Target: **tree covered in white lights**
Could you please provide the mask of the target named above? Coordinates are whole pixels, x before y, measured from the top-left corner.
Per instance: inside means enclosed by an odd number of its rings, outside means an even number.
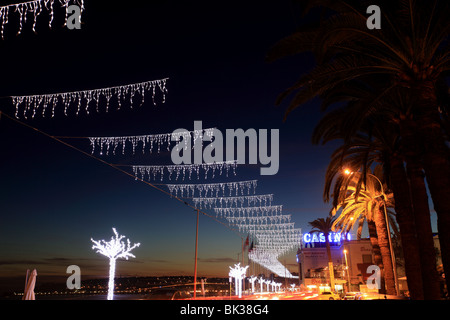
[[[242,280],[245,276],[247,270],[249,266],[241,267],[239,263],[234,266],[234,268],[230,267],[230,271],[229,274],[230,278],[234,278],[235,280],[235,291],[239,298],[243,297],[242,296]]]
[[[135,256],[130,253],[133,249],[140,246],[140,243],[133,244],[131,247],[129,238],[126,244],[122,240],[125,236],[118,234],[115,228],[112,228],[115,235],[115,237],[111,237],[111,241],[107,242],[103,240],[96,241],[91,238],[91,240],[95,245],[91,248],[98,251],[95,252],[102,254],[110,259],[110,267],[109,274],[108,291],[107,300],[113,300],[114,282],[116,260],[124,257],[127,261],[129,257],[135,258]]]

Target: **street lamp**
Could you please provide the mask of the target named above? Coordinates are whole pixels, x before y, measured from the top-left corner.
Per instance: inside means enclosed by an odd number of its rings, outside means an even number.
[[[384,206],[383,204],[385,218],[389,244],[390,248],[391,259],[393,268],[395,285],[396,290],[396,294],[399,295],[399,290],[397,273],[396,266],[395,258],[393,249],[390,228],[387,213],[386,204],[386,200],[385,202],[386,197],[384,191],[383,185],[379,178],[374,175],[370,173],[366,174],[376,179],[380,185],[381,189],[381,194],[375,197],[378,197],[383,196],[383,198]],[[348,175],[355,173],[349,170],[349,169],[345,169],[344,172],[347,176]]]
[[[343,251],[345,259],[346,266],[346,270],[348,281],[348,290],[350,291],[351,288],[349,269],[348,263],[347,256],[348,251],[345,248]]]

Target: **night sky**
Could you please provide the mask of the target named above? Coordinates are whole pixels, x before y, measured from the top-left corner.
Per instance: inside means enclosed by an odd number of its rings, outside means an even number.
[[[157,94],[155,107],[148,98],[144,106],[131,110],[128,106],[116,111],[64,116],[60,108],[53,119],[38,117],[22,121],[51,135],[76,137],[133,135],[169,133],[178,128],[193,130],[194,120],[202,120],[204,128],[233,129],[280,129],[280,170],[275,176],[260,176],[258,165],[238,166],[235,176],[195,180],[186,183],[209,183],[258,179],[257,194],[274,193],[274,205],[281,204],[295,226],[309,232],[308,222],[327,215],[330,208],[322,199],[324,176],[333,145],[315,146],[311,144],[312,131],[320,116],[317,100],[294,112],[283,122],[286,105],[274,106],[277,96],[312,67],[314,61],[307,54],[269,63],[265,61],[266,52],[278,40],[294,31],[301,22],[299,7],[291,1],[260,2],[254,1],[199,2],[195,1],[128,1],[116,2],[97,0],[87,2],[81,31],[62,28],[64,11],[56,11],[53,29],[49,29],[46,13],[38,17],[37,34],[33,34],[27,22],[22,35],[16,36],[18,17],[11,15],[5,33],[6,40],[0,41],[0,110],[13,117],[15,110],[9,96],[49,93],[101,88],[169,77],[165,104]],[[0,121],[0,216],[0,286],[8,284],[13,277],[20,279],[17,290],[21,290],[26,269],[37,268],[38,280],[66,277],[67,265],[80,265],[82,277],[107,276],[108,260],[93,251],[90,239],[110,239],[113,227],[133,241],[142,245],[133,251],[137,258],[117,263],[116,276],[193,275],[196,213],[191,209],[167,195],[108,166],[37,132],[3,117]],[[198,275],[227,277],[230,265],[236,263],[241,246],[241,236],[209,217],[200,216]],[[154,154],[149,157],[134,156],[129,151],[125,157],[102,157],[109,163],[136,164],[170,164],[169,152]],[[88,139],[70,139],[65,141],[87,152],[91,151]],[[285,258],[287,264],[295,264],[295,250]],[[297,266],[287,265],[291,272],[297,272]]]

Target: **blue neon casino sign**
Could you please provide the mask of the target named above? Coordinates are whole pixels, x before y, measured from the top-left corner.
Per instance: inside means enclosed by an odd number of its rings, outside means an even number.
[[[325,237],[324,233],[307,233],[303,235],[303,239],[304,243],[325,243]],[[339,243],[344,240],[347,239],[349,242],[351,239],[351,235],[350,233],[342,234],[343,233],[330,232],[328,236],[328,239],[330,243]]]

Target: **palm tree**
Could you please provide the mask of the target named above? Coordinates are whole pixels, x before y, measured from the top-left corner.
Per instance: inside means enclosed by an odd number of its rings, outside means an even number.
[[[355,81],[364,81],[368,79],[385,85],[378,90],[377,98],[353,115],[355,123],[361,122],[380,111],[379,101],[389,96],[399,87],[408,93],[401,97],[411,97],[406,113],[397,115],[392,119],[398,122],[400,138],[405,149],[415,153],[403,160],[408,162],[415,158],[420,161],[425,173],[433,203],[438,217],[438,226],[440,243],[442,250],[444,269],[450,270],[450,232],[450,207],[450,163],[441,119],[441,115],[447,113],[446,106],[440,104],[439,92],[450,69],[450,47],[446,45],[450,32],[450,21],[447,16],[450,11],[450,2],[443,0],[426,1],[416,0],[383,1],[383,26],[381,30],[367,30],[365,10],[373,1],[353,0],[332,1],[326,0],[307,1],[308,8],[318,6],[328,9],[323,20],[312,26],[308,26],[279,42],[269,53],[269,60],[306,51],[313,52],[318,62],[314,69],[302,77],[279,97],[278,104],[291,94],[294,94],[286,114],[315,97],[321,97],[334,88]],[[450,279],[446,277],[447,287],[450,287]],[[346,132],[347,136],[354,133]]]
[[[383,165],[384,177],[393,191],[396,199],[395,204],[401,235],[402,247],[404,251],[405,267],[411,296],[415,299],[440,299],[440,293],[437,272],[433,257],[434,248],[427,194],[419,161],[414,157],[414,153],[404,149],[398,133],[398,126],[387,118],[380,118],[379,124],[373,125],[373,121],[364,124],[362,130],[369,133],[358,132],[348,139],[343,132],[352,130],[352,121],[346,123],[346,113],[351,112],[359,104],[366,104],[377,97],[366,87],[362,88],[360,84],[357,89],[339,88],[339,92],[335,94],[332,90],[324,99],[324,104],[346,97],[351,101],[345,108],[341,108],[326,114],[314,131],[313,142],[317,144],[321,141],[326,142],[339,138],[344,140],[344,144],[335,151],[327,170],[324,197],[325,202],[329,200],[331,185],[337,175],[334,192],[338,193],[343,184],[338,175],[342,175],[343,166],[354,168],[361,168],[364,173],[374,162]],[[389,112],[405,113],[406,108],[399,99],[386,99],[385,103]],[[405,158],[409,160],[406,172],[403,163]],[[361,174],[360,185],[366,180],[366,176]],[[335,197],[333,205],[337,205]]]
[[[378,267],[383,265],[380,248],[378,242],[378,238],[376,230],[376,226],[374,222],[370,220],[367,220],[365,216],[363,215],[356,219],[351,215],[340,215],[335,221],[333,225],[333,230],[340,230],[343,234],[350,232],[356,225],[357,227],[356,239],[361,239],[363,227],[366,221],[368,227],[368,231],[369,237],[371,243],[374,261],[374,262]],[[381,288],[385,289],[384,277],[381,277]],[[384,268],[380,268],[381,270]]]
[[[340,217],[336,220],[338,224],[344,218],[348,219],[359,220],[362,215],[369,221],[375,222],[377,237],[382,259],[382,265],[379,265],[380,269],[383,270],[386,290],[387,294],[396,294],[396,290],[394,276],[394,267],[392,263],[390,246],[386,221],[384,211],[389,207],[394,207],[394,201],[393,194],[384,192],[378,182],[379,178],[371,174],[369,175],[375,178],[369,179],[360,188],[356,185],[351,183],[346,183],[345,188],[342,188],[338,194],[334,195],[337,199],[338,205],[334,207],[332,212],[334,216],[341,209]],[[350,173],[346,180],[354,181],[353,175],[359,173]]]
[[[310,232],[319,232],[324,234],[325,239],[326,249],[328,260],[328,265],[330,281],[331,290],[335,291],[334,270],[329,239],[329,235],[332,230],[334,219],[330,214],[327,218],[319,218],[313,221],[309,222],[309,225],[314,228]]]

